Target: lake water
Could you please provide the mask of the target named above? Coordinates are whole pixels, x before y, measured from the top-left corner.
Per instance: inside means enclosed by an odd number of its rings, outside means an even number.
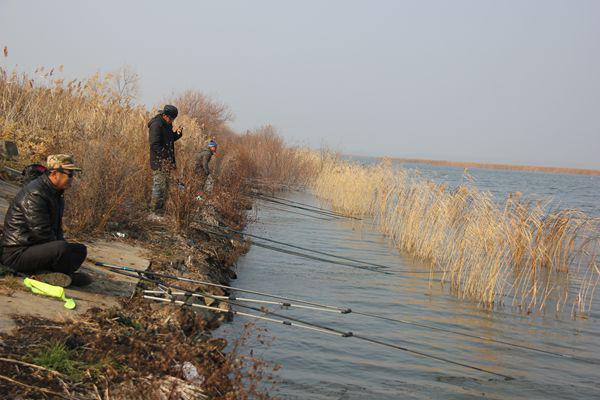
[[[523,316],[508,307],[491,312],[483,310],[474,303],[455,298],[437,282],[430,282],[427,275],[417,273],[425,268],[398,253],[388,240],[367,223],[354,223],[348,220],[322,220],[275,209],[267,203],[257,203],[257,221],[248,227],[247,232],[322,251],[391,266],[389,275],[304,259],[254,246],[238,263],[238,279],[232,283],[238,287],[303,299],[421,323],[566,354],[583,359],[577,360],[534,352],[471,338],[354,314],[338,314],[292,309],[278,311],[283,314],[358,334],[514,377],[511,382],[492,375],[350,338],[343,338],[265,322],[256,322],[274,338],[272,345],[253,348],[255,354],[280,365],[276,395],[286,399],[408,399],[550,398],[573,399],[600,398],[600,323],[595,312],[589,319],[556,319],[554,315]],[[554,205],[581,209],[592,215],[600,216],[598,193],[600,178],[581,175],[557,175],[515,171],[469,170],[478,186],[500,198],[512,191],[519,191],[531,196],[553,196]],[[419,166],[423,175],[454,185],[462,179],[463,169]],[[232,323],[224,325],[216,334],[235,340],[247,318],[236,317]],[[288,199],[308,204],[321,205],[310,193],[288,193]]]

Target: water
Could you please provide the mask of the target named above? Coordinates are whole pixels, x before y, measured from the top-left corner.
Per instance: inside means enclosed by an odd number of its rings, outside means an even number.
[[[469,168],[467,171],[472,181],[480,190],[489,192],[500,201],[504,200],[509,193],[519,192],[524,194],[528,199],[545,201],[549,202],[549,208],[558,209],[577,209],[595,217],[600,217],[600,175],[558,174],[512,170],[496,170],[476,168]],[[424,178],[430,179],[438,183],[446,183],[451,189],[466,181],[464,168],[456,167],[437,166],[425,164],[401,163],[394,162],[396,166],[418,171]],[[354,157],[354,161],[364,164],[373,164],[379,162],[378,158],[360,157]]]
[[[482,310],[474,303],[457,299],[438,283],[430,284],[425,274],[397,272],[401,270],[422,271],[423,267],[398,253],[383,236],[368,224],[359,224],[348,221],[315,219],[274,209],[266,204],[258,204],[258,221],[248,228],[249,232],[302,246],[391,266],[392,276],[294,257],[254,246],[238,263],[238,279],[234,284],[240,287],[310,300],[422,323],[567,354],[592,360],[587,362],[532,352],[447,333],[350,314],[345,315],[282,309],[284,314],[359,334],[515,377],[513,381],[357,340],[320,334],[287,326],[258,322],[275,339],[271,345],[253,348],[256,354],[283,367],[277,374],[279,381],[277,394],[284,399],[417,399],[524,398],[535,399],[558,398],[567,399],[600,398],[600,324],[595,313],[588,319],[556,319],[554,315],[523,316],[508,307],[492,313]],[[508,190],[556,196],[568,207],[586,208],[590,214],[598,215],[597,189],[599,180],[584,176],[569,176],[510,171],[471,171],[479,185],[503,196]],[[460,180],[459,174],[451,168],[432,167],[424,173],[435,179]],[[235,318],[233,323],[226,325],[217,333],[235,340],[246,318]],[[306,193],[288,194],[292,200],[318,205],[317,199]]]

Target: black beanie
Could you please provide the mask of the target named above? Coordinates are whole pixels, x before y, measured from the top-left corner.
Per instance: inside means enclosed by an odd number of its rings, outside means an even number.
[[[166,115],[172,119],[175,119],[178,115],[178,110],[175,106],[171,105],[165,105],[161,113],[165,115]]]

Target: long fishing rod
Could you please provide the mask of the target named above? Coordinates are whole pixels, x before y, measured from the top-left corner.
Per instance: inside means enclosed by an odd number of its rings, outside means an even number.
[[[389,275],[394,275],[393,273],[385,271],[379,269],[374,267],[357,265],[332,260],[328,260],[323,258],[314,256],[307,254],[302,253],[291,250],[284,249],[254,241],[251,243],[256,246],[264,248],[270,250],[282,253],[296,256],[317,261],[319,261],[336,265],[345,266],[358,269],[366,270],[377,273]],[[209,233],[216,234],[218,233],[208,231]]]
[[[194,292],[188,292],[184,291],[176,292],[171,291],[166,293],[173,296],[181,296],[203,298],[207,297],[219,300],[229,300],[243,302],[262,304],[275,305],[285,308],[295,308],[336,313],[348,313],[351,311],[341,312],[335,309],[329,308],[310,306],[289,302],[264,300],[252,298],[238,297],[234,295],[226,296],[220,296],[198,291]],[[144,293],[151,294],[164,294],[165,290],[160,290],[156,291],[152,290],[144,290]]]
[[[113,265],[105,263],[92,261],[95,265],[108,268],[114,270],[124,271],[137,274],[137,276],[150,275],[163,278],[232,290],[242,293],[247,293],[282,300],[285,302],[303,304],[314,306],[319,309],[328,309],[343,314],[347,314],[351,313],[368,317],[390,321],[419,327],[476,339],[522,349],[570,359],[595,364],[599,364],[593,360],[577,357],[567,354],[555,352],[521,344],[458,331],[434,326],[422,323],[389,317],[372,313],[357,311],[350,308],[346,308],[324,304],[262,292],[206,282],[172,275],[141,270],[129,267]]]
[[[300,326],[306,329],[311,329],[323,333],[336,334],[342,337],[351,337],[368,342],[418,355],[423,357],[432,359],[501,377],[507,380],[514,380],[513,377],[475,366],[419,351],[410,349],[405,347],[360,335],[357,335],[352,332],[345,332],[338,329],[288,316],[282,315],[263,308],[259,308],[238,303],[233,301],[222,300],[228,304],[262,313],[262,314],[269,315],[285,319],[283,321],[268,319],[268,320],[290,326]],[[255,318],[260,316],[244,313],[233,310],[223,310],[216,307],[210,307],[215,311],[219,312],[232,313],[234,312],[241,316],[247,316]],[[153,297],[159,301],[169,302],[184,306],[192,306],[192,304],[182,301]],[[164,286],[179,290],[187,290],[175,285],[168,285],[161,283]],[[139,278],[156,283],[158,281],[142,276]],[[207,308],[211,306],[197,305],[203,308]],[[147,298],[152,296],[143,296]]]
[[[289,207],[296,208],[316,213],[330,216],[334,217],[345,218],[355,218],[350,216],[349,216],[335,212],[335,211],[323,209],[317,207],[313,207],[308,205],[299,206],[295,204],[285,202],[284,200],[280,200],[259,194],[250,194],[249,196],[257,199],[282,205]]]
[[[198,280],[177,276],[176,275],[160,273],[123,266],[101,262],[89,259],[94,265],[107,268],[116,271],[121,271],[133,273],[137,276],[142,276],[146,275],[186,282],[213,287],[217,287],[222,289],[233,290],[244,293],[248,293],[266,297],[278,299],[286,301],[298,303],[336,310],[342,313],[350,313],[352,309],[347,309],[314,302],[271,294],[263,292],[239,288]]]
[[[334,217],[313,215],[305,213],[294,211],[287,209],[283,208],[279,208],[275,206],[271,205],[263,205],[260,207],[264,207],[271,210],[275,210],[287,213],[304,216],[306,217],[327,221],[331,221],[335,218]]]
[[[345,215],[328,209],[315,206],[309,204],[303,203],[288,199],[271,195],[266,194],[264,193],[256,192],[252,194],[263,197],[266,197],[294,204],[299,205],[306,207],[312,208],[316,210],[334,213],[339,215],[340,216],[347,216]],[[352,217],[355,218],[357,217]]]
[[[239,235],[244,236],[250,237],[266,241],[293,248],[318,254],[323,255],[334,258],[350,261],[354,263],[372,266],[380,268],[388,269],[393,267],[385,265],[364,261],[342,256],[337,255],[303,247],[255,235],[239,231],[226,227],[222,227],[210,224],[200,221],[196,221],[196,223],[215,229],[228,231]],[[394,272],[414,272],[412,271],[403,270],[401,271],[397,270]],[[442,271],[429,271],[425,273],[434,272],[444,272]],[[419,272],[425,272],[424,270]]]
[[[341,214],[331,211],[327,211],[317,210],[302,206],[288,204],[284,202],[266,197],[258,196],[250,196],[264,201],[265,201],[286,206],[320,214],[338,218],[343,218],[359,220],[361,219],[350,215]]]
[[[395,275],[396,273],[429,274],[442,272],[444,271],[420,271],[400,270],[396,270],[393,272],[383,271],[377,267],[372,267],[368,265],[360,265],[348,263],[340,261],[331,260],[315,256],[308,254],[269,245],[255,241],[251,241],[253,245],[270,250],[303,258],[337,265],[350,267],[388,275]],[[204,228],[204,232],[225,238],[232,239],[231,235],[213,231]]]
[[[321,329],[311,326],[293,322],[286,320],[280,320],[233,310],[225,310],[215,307],[193,303],[190,304],[180,300],[168,299],[159,297],[144,295],[143,298],[157,301],[166,302],[182,306],[188,306],[210,310],[217,312],[253,318],[281,324],[289,326],[293,326],[323,333],[338,335],[338,333],[323,329]]]

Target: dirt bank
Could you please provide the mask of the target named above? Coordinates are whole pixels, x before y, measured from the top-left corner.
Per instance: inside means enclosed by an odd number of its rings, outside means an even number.
[[[211,333],[228,315],[154,302],[143,298],[143,290],[156,287],[152,282],[143,281],[114,283],[118,277],[87,265],[83,267],[95,274],[95,278],[131,291],[117,295],[96,289],[94,295],[103,300],[84,299],[90,293],[66,292],[77,299],[79,312],[65,312],[60,301],[41,297],[26,292],[19,278],[4,276],[0,281],[0,294],[4,303],[12,302],[14,314],[1,316],[14,324],[12,331],[0,334],[0,398],[165,399],[209,398],[219,399],[265,398],[269,396],[257,392],[253,383],[268,378],[267,366],[260,361],[239,355],[235,349],[225,354],[226,340],[212,338]],[[235,276],[234,267],[236,259],[248,249],[246,243],[212,236],[199,229],[190,228],[183,234],[173,234],[167,223],[146,223],[117,233],[125,239],[113,240],[117,232],[109,232],[100,241],[107,248],[115,247],[121,256],[126,253],[125,248],[142,250],[148,261],[147,270],[227,285]],[[239,228],[239,224],[224,219],[208,205],[199,218],[209,223]],[[220,296],[226,293],[221,289],[176,282],[180,286],[207,291]],[[34,313],[30,312],[30,305],[44,302],[42,309]],[[212,306],[227,309],[228,305],[215,302]],[[247,208],[249,204],[238,204],[239,209]]]

